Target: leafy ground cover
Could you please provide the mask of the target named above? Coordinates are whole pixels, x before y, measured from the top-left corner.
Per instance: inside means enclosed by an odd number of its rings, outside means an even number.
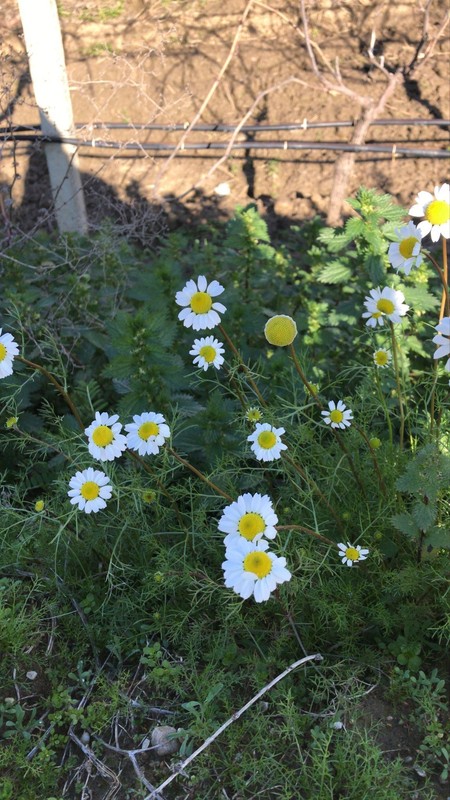
[[[2,362],[12,361],[1,381],[1,484],[0,649],[1,800],[72,797],[281,799],[424,800],[442,797],[449,764],[445,653],[448,638],[449,514],[449,375],[442,360],[434,358],[438,319],[446,264],[440,241],[428,241],[420,258],[412,233],[402,234],[405,212],[388,197],[363,188],[352,202],[355,214],[341,230],[326,229],[320,219],[284,232],[282,241],[271,243],[265,223],[252,205],[238,209],[228,224],[171,233],[154,252],[133,247],[107,225],[93,238],[39,236],[6,251],[2,263],[1,327],[17,344],[3,338]],[[391,243],[400,240],[400,267],[393,269]],[[216,736],[220,728],[254,697],[255,701]],[[318,654],[273,683],[291,664]],[[181,764],[207,742],[208,746],[185,766]],[[220,303],[217,323],[211,303]],[[444,320],[450,316],[444,294]]]

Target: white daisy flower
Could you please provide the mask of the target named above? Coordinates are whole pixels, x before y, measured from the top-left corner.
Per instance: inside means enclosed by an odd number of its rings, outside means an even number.
[[[112,492],[112,488],[109,482],[109,478],[104,472],[95,470],[91,467],[83,471],[77,471],[75,475],[71,479],[69,483],[70,489],[67,493],[70,498],[70,503],[78,505],[79,510],[84,510],[87,514],[91,513],[96,513],[100,510],[106,508],[106,500],[110,499]]]
[[[350,426],[353,418],[353,412],[347,408],[343,401],[339,400],[337,404],[333,401],[329,401],[328,405],[329,409],[321,412],[325,423],[333,428],[337,428],[344,429]]]
[[[285,433],[285,428],[276,428],[267,423],[256,423],[255,430],[252,434],[247,437],[247,441],[252,442],[251,448],[258,460],[265,461],[272,461],[281,458],[281,451],[288,448],[281,440],[281,435]]]
[[[141,455],[158,454],[160,448],[165,444],[165,440],[170,437],[170,430],[162,414],[151,412],[145,412],[141,414],[133,416],[133,422],[124,426],[127,433],[126,441],[129,448],[136,451]]]
[[[386,317],[393,323],[399,323],[410,307],[404,303],[405,298],[402,292],[388,287],[383,288],[382,291],[379,287],[370,291],[370,296],[366,296],[364,304],[368,310],[362,314],[362,318],[367,318],[367,325],[374,328],[378,324],[384,326],[384,317]]]
[[[418,228],[424,236],[430,233],[432,242],[437,242],[441,235],[445,238],[450,238],[450,186],[447,182],[440,186],[436,186],[434,190],[434,197],[430,192],[424,191],[418,193],[415,204],[410,208],[409,213],[411,216],[418,217],[422,216],[426,218],[418,224]]]
[[[450,372],[450,317],[443,317],[440,323],[434,329],[438,331],[438,335],[434,336],[432,341],[439,346],[434,355],[434,359],[449,356],[449,358],[445,365],[444,369]]]
[[[391,243],[388,250],[388,257],[391,264],[397,271],[401,270],[408,276],[413,267],[419,267],[423,260],[421,253],[421,241],[423,234],[411,220],[408,224],[400,229],[396,229],[394,233],[398,236],[399,241]]]
[[[2,328],[0,328],[0,379],[8,376],[13,373],[13,361],[15,356],[19,354],[19,348],[13,337],[10,333],[6,333],[2,334]]]
[[[267,539],[274,539],[276,535],[276,526],[278,518],[274,511],[270,498],[266,495],[245,493],[224,509],[217,528],[228,535],[224,539],[225,546],[231,545],[240,538],[254,543],[263,537]]]
[[[380,348],[373,353],[373,360],[375,364],[378,368],[383,368],[389,365],[391,359],[391,355],[385,348]]]
[[[286,558],[278,557],[267,551],[269,544],[265,539],[257,542],[251,542],[239,537],[235,544],[226,551],[226,559],[222,564],[226,587],[231,589],[243,599],[248,599],[252,594],[257,603],[263,602],[269,599],[270,595],[278,585],[290,580],[292,576],[286,568]]]
[[[211,329],[217,326],[221,322],[219,313],[225,313],[226,307],[218,302],[214,302],[213,298],[218,296],[224,291],[224,287],[216,280],[214,280],[208,284],[206,277],[201,274],[196,281],[192,279],[187,282],[183,290],[176,293],[176,303],[184,307],[177,317],[182,321],[185,327],[191,327],[195,330]]]
[[[224,362],[223,354],[224,350],[223,344],[217,340],[214,336],[208,336],[204,338],[194,340],[193,346],[189,353],[194,356],[193,363],[205,371],[213,365],[218,370]]]
[[[342,563],[350,567],[358,561],[365,560],[369,553],[369,549],[364,549],[357,545],[356,547],[347,542],[347,544],[339,543],[337,546],[339,550],[339,556],[342,560]]]
[[[106,412],[96,412],[94,420],[89,427],[85,429],[85,433],[89,440],[88,445],[89,452],[96,460],[105,461],[111,461],[120,456],[127,447],[127,440],[125,436],[121,434],[122,424],[117,421],[119,419],[118,415],[109,416]]]

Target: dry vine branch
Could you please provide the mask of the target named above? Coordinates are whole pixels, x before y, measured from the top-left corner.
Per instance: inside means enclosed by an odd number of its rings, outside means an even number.
[[[157,195],[159,183],[166,172],[171,162],[178,152],[182,149],[188,135],[192,129],[201,117],[218,87],[228,67],[231,62],[238,44],[242,31],[253,4],[255,0],[248,0],[235,34],[230,50],[221,68],[217,77],[214,81],[199,109],[184,132],[173,151],[158,174],[154,186],[154,194]]]
[[[374,55],[375,35],[372,31],[371,42],[367,51],[371,63],[382,72],[387,80],[387,85],[381,95],[377,98],[361,95],[345,86],[338,69],[332,71],[333,81],[320,72],[314,53],[310,36],[308,20],[305,8],[305,0],[300,0],[300,11],[304,30],[305,44],[313,73],[324,90],[328,92],[337,92],[352,98],[359,106],[362,111],[356,123],[354,132],[350,143],[355,146],[364,144],[369,127],[377,116],[381,113],[401,82],[407,80],[421,68],[431,55],[437,42],[449,21],[450,13],[446,12],[437,31],[428,42],[428,22],[429,2],[425,10],[422,38],[409,64],[392,71],[387,70],[384,60],[377,61]],[[351,152],[340,155],[336,161],[327,222],[333,227],[342,223],[342,207],[348,192],[347,189],[350,176],[354,165],[356,154]],[[423,53],[422,48],[427,40],[427,45]]]
[[[276,684],[297,668],[311,661],[321,661],[323,657],[319,654],[314,654],[303,658],[293,663],[266,685],[252,698],[215,731],[204,743],[177,767],[177,771],[175,772],[161,784],[156,788],[156,793],[160,792],[174,780],[185,768],[190,763],[212,743],[230,725],[234,722],[259,699],[268,691],[273,688]],[[143,799],[146,800],[154,800],[155,796],[155,792],[152,792]]]

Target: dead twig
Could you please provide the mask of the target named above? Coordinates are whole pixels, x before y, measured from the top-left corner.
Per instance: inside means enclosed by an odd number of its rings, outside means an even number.
[[[319,654],[314,654],[303,658],[293,663],[266,685],[252,698],[215,731],[204,743],[179,765],[174,773],[155,789],[156,792],[160,792],[168,786],[189,764],[218,738],[222,732],[233,723],[268,691],[274,687],[279,682],[300,666],[312,661],[321,661],[323,657]],[[143,799],[146,800],[153,800],[157,796],[152,792]]]
[[[200,107],[178,142],[174,150],[168,158],[157,176],[154,186],[154,194],[157,195],[158,186],[162,178],[167,171],[171,162],[177,153],[182,150],[187,137],[191,130],[201,117],[218,87],[227,69],[233,58],[236,49],[244,26],[253,4],[255,0],[248,0],[235,34],[230,50],[221,68],[217,77],[214,81]]]

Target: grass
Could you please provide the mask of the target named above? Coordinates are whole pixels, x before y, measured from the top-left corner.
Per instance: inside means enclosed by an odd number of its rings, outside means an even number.
[[[1,326],[22,343],[26,362],[15,359],[13,374],[0,381],[1,419],[0,681],[1,800],[78,797],[88,790],[103,798],[117,784],[123,798],[143,798],[172,774],[171,767],[214,738],[164,790],[164,798],[253,798],[377,800],[438,800],[448,767],[448,708],[443,664],[448,632],[448,497],[448,392],[440,370],[434,395],[434,424],[430,433],[432,385],[430,339],[440,287],[427,265],[407,279],[381,275],[414,297],[415,308],[397,335],[402,354],[400,384],[391,368],[376,374],[371,352],[385,343],[382,332],[369,333],[361,324],[361,306],[376,270],[386,269],[387,232],[402,212],[390,201],[363,191],[358,197],[361,225],[330,233],[319,221],[288,231],[275,246],[254,207],[239,209],[228,225],[172,234],[151,254],[129,244],[109,225],[94,238],[56,240],[44,235],[7,252],[2,266],[5,291],[0,301]],[[223,585],[224,541],[217,524],[229,500],[249,491],[270,496],[281,527],[272,546],[293,575],[264,604],[243,599]],[[92,464],[83,430],[100,410],[119,414],[123,424],[150,408],[165,415],[172,438],[156,455],[95,464],[107,473],[115,491],[104,512],[88,515],[68,504],[67,491],[71,476]],[[188,356],[194,333],[181,326],[173,298],[190,275],[214,275],[226,288],[226,330],[239,355],[228,350],[223,371],[199,373]],[[316,385],[320,404],[342,397],[353,411],[355,423],[337,439],[323,422],[316,401],[307,392],[288,348],[269,347],[262,334],[268,316],[292,313],[301,334],[294,343],[300,372]],[[256,404],[270,424],[284,426],[290,461],[257,462],[246,440],[253,429],[245,411]],[[154,728],[171,727],[179,752],[164,761],[145,748]],[[351,570],[341,563],[336,544],[347,541],[369,548],[369,557]],[[236,719],[235,713],[306,652],[323,657],[286,675]],[[400,451],[399,385],[404,398],[405,447]],[[356,426],[382,442],[374,457]],[[14,258],[41,269],[18,272]],[[232,717],[234,721],[215,739],[214,734]]]

